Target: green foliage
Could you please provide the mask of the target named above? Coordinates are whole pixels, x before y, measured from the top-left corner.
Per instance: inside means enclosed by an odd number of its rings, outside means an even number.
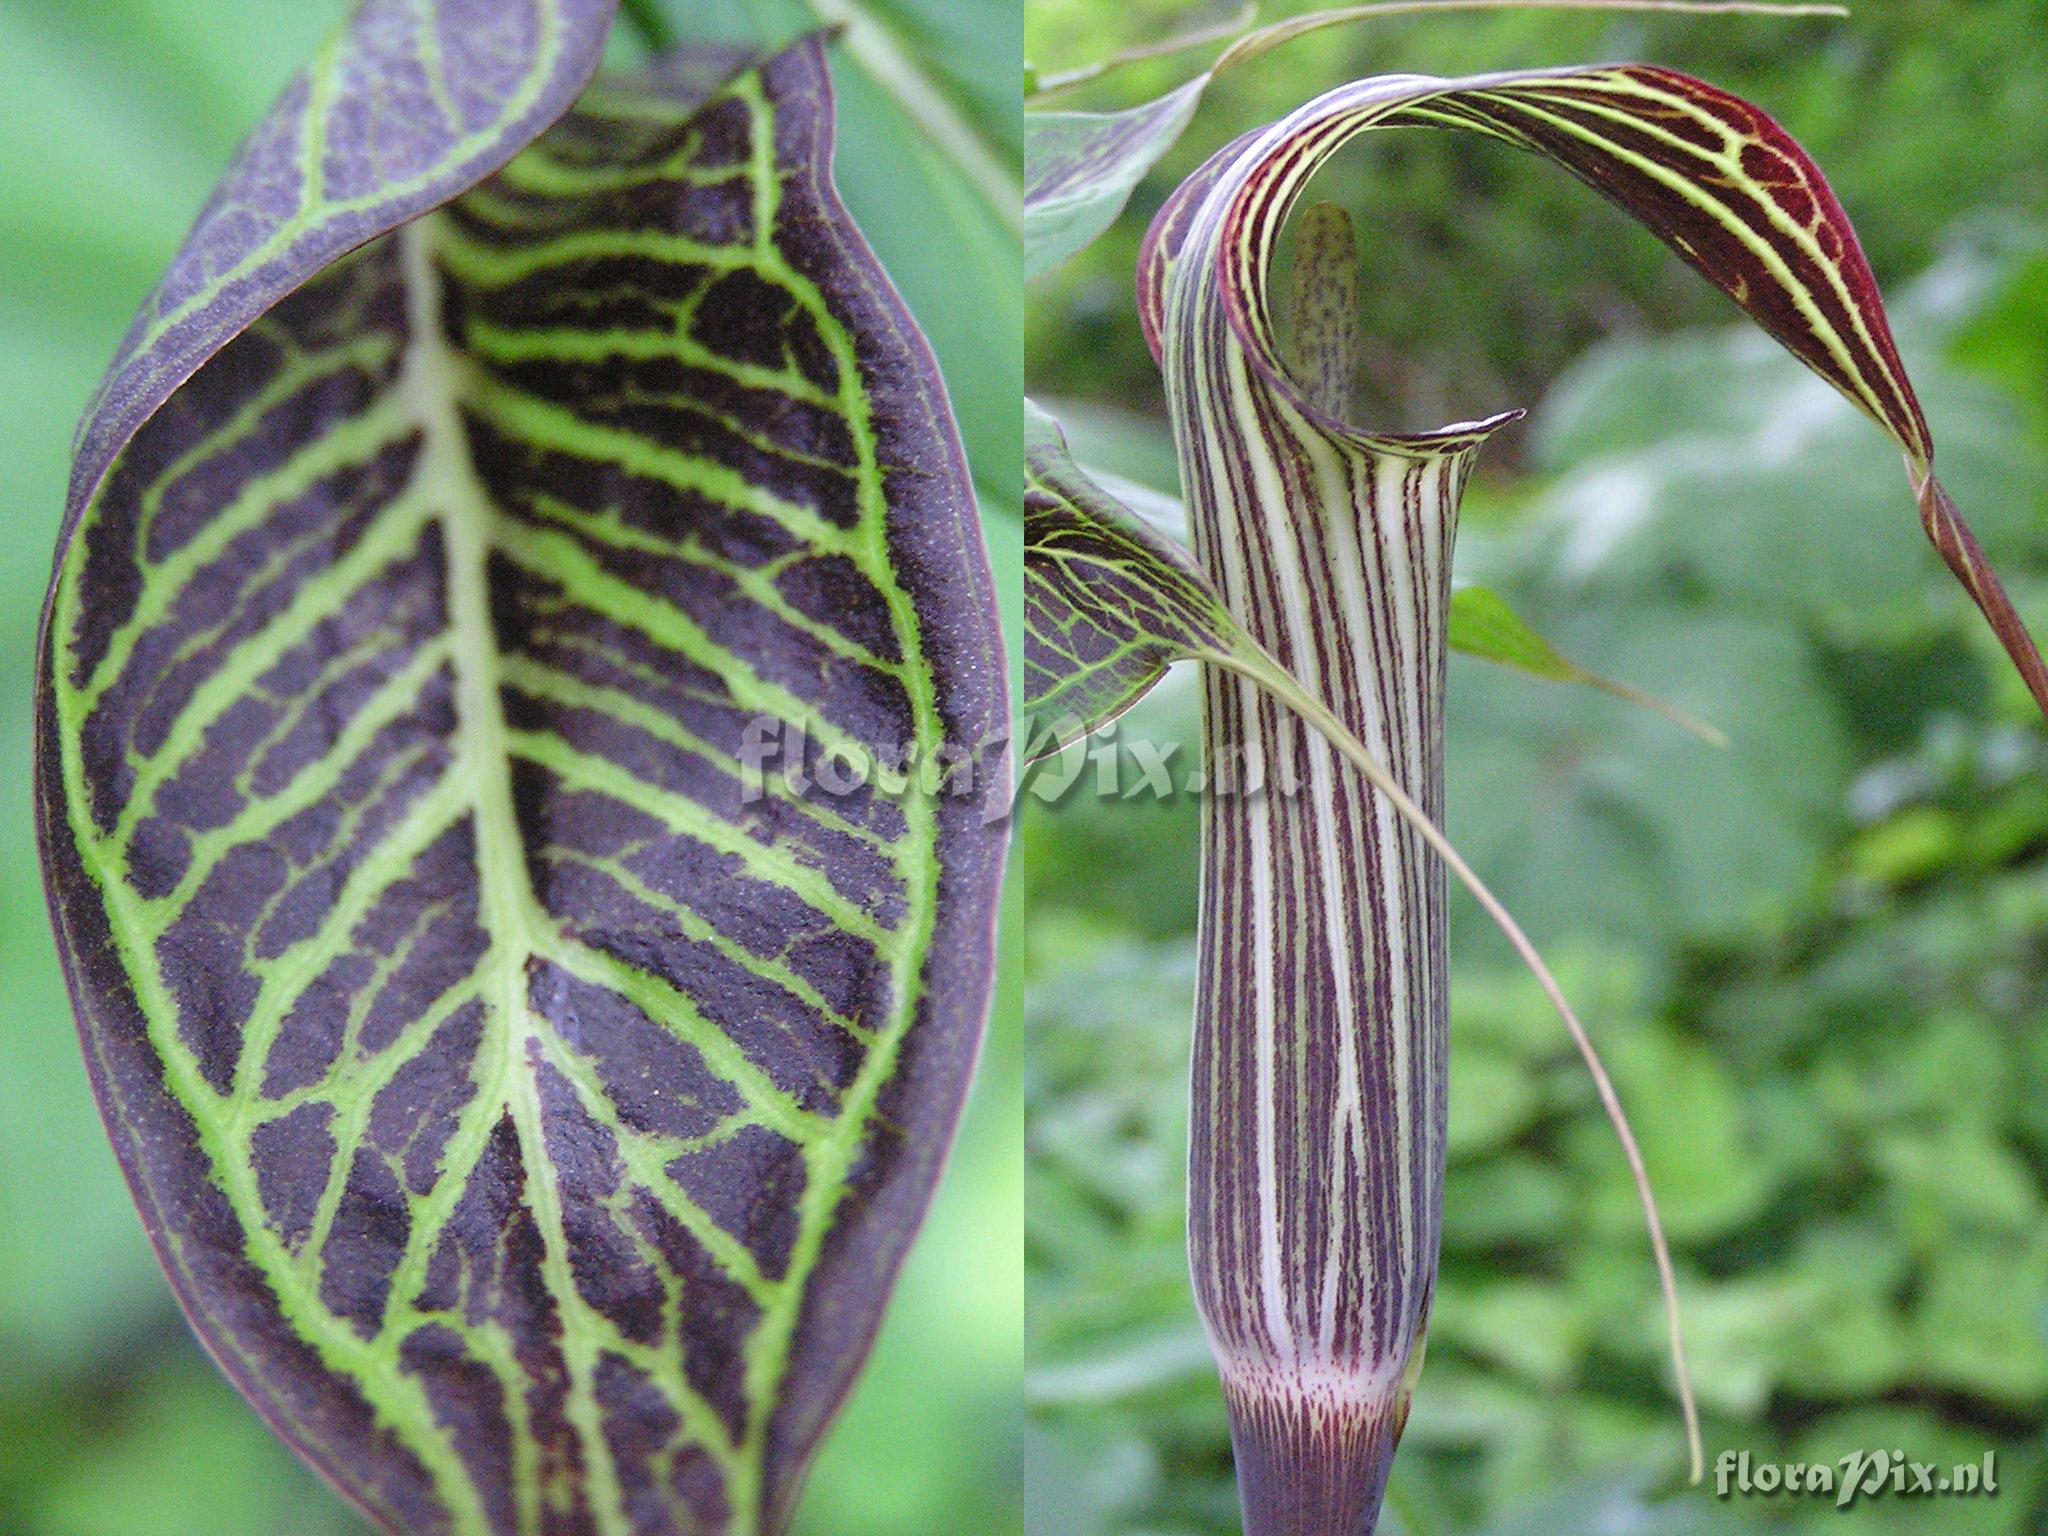
[[[1615,945],[1582,933],[1560,967],[1631,1107],[1678,1255],[1709,1445],[1778,1459],[1890,1444],[1960,1462],[1996,1448],[2009,1486],[1999,1500],[1943,1505],[1936,1528],[1910,1509],[1804,1513],[1793,1523],[1675,1491],[1681,1452],[1663,1382],[1652,1276],[1625,1170],[1581,1072],[1534,987],[1506,970],[1467,968],[1454,991],[1451,1152],[1442,1297],[1397,1492],[1436,1517],[1415,1532],[1578,1531],[1584,1526],[1538,1523],[1541,1501],[1584,1480],[1556,1521],[1591,1498],[1631,1508],[1650,1494],[1663,1531],[2035,1532],[2048,1494],[2039,1444],[2048,1416],[2048,1251],[2043,1230],[2042,1047],[2033,1026],[2048,1008],[2048,959],[2038,941],[2048,911],[2038,861],[1987,869],[1959,859],[1892,902],[1847,869],[1784,922],[1746,929],[1743,960],[1692,949],[1659,981]],[[1063,905],[1052,871],[1089,852],[1084,818],[1037,816],[1027,844],[1035,894],[1029,1017],[1031,1396],[1039,1471],[1092,1501],[1041,1528],[1050,1536],[1231,1533],[1223,1411],[1185,1286],[1180,1219],[1192,942],[1149,939]],[[2035,782],[1990,781],[1966,769],[1937,796],[1969,822],[2022,814],[2048,840],[2048,797]]]
[[[1876,526],[1872,509],[1896,500],[1884,454],[1869,452],[1869,430],[1829,398],[1827,388],[1736,330],[1597,347],[1568,372],[1535,415],[1530,458],[1545,473],[1515,526],[1480,529],[1461,551],[1470,571],[1516,595],[1519,609],[1570,653],[1724,729],[1732,750],[1706,754],[1656,722],[1573,696],[1538,697],[1473,667],[1453,677],[1452,829],[1506,902],[1555,934],[1591,930],[1660,950],[1688,938],[1730,942],[1813,887],[1844,829],[1844,783],[1875,753],[1909,748],[1943,710],[1982,717],[2008,697],[2006,679],[1973,663],[1983,653],[1908,528]],[[1992,557],[2020,576],[2020,604],[2039,621],[2043,444],[2013,399],[1953,351],[1979,309],[2005,292],[2031,243],[2009,233],[1969,235],[1892,305],[1932,421],[1940,422],[1949,477],[1984,506],[1983,537]],[[1877,856],[1911,857],[1895,830],[1879,841]],[[1547,813],[1531,821],[1525,793],[1533,782]],[[1567,866],[1585,877],[1560,887],[1556,873]]]

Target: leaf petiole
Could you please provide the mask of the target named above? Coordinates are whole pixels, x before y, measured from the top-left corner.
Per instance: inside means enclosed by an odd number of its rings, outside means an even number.
[[[1027,94],[1033,97],[1041,97],[1072,88],[1137,62],[1164,57],[1211,43],[1228,43],[1249,29],[1256,20],[1256,4],[1247,3],[1228,16],[1156,40],[1131,47],[1103,60],[1068,71],[1037,76]]]

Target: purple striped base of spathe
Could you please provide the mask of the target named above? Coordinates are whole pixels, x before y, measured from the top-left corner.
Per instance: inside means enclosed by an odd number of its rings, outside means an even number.
[[[1253,1383],[1225,1378],[1225,1390],[1245,1524],[1243,1536],[1374,1536],[1395,1452],[1408,1415],[1412,1385],[1332,1381],[1316,1383],[1270,1376]]]

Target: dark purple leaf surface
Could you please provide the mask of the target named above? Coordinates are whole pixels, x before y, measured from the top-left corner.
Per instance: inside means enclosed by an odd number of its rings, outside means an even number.
[[[831,189],[832,97],[817,39],[753,68],[701,54],[598,87],[493,177],[573,94],[431,184],[219,287],[189,322],[145,320],[84,440],[79,496],[53,585],[38,706],[38,802],[52,908],[101,1108],[160,1255],[202,1339],[279,1432],[393,1533],[745,1536],[784,1529],[806,1464],[858,1369],[935,1181],[975,1056],[991,978],[1006,708],[993,594],[964,462],[931,354]],[[262,182],[262,134],[199,233],[246,257],[223,212]],[[396,166],[351,138],[376,120],[335,100],[322,112],[341,162]],[[412,78],[412,57],[371,52],[349,90]],[[444,7],[480,42],[520,5]]]

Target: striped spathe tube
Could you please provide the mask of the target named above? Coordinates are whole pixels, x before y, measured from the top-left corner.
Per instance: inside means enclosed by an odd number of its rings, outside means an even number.
[[[1451,560],[1460,495],[1477,448],[1510,414],[1410,437],[1367,433],[1347,421],[1346,295],[1328,285],[1348,254],[1320,228],[1303,231],[1291,357],[1285,357],[1269,286],[1276,246],[1301,191],[1336,149],[1374,126],[1469,128],[1551,159],[1635,217],[1886,430],[1901,450],[1929,533],[2047,709],[2048,675],[1985,559],[1932,475],[1933,442],[1890,334],[1876,284],[1841,207],[1806,154],[1760,110],[1664,69],[1624,66],[1442,80],[1392,75],[1346,85],[1224,148],[1181,186],[1156,217],[1139,264],[1140,316],[1163,372],[1196,558],[1236,623],[1440,825]],[[1370,1536],[1419,1372],[1438,1267],[1445,1142],[1448,1000],[1445,875],[1426,838],[1332,749],[1333,734],[1242,672],[1207,669],[1204,736],[1214,790],[1205,810],[1203,915],[1193,1074],[1189,1221],[1194,1286],[1228,1399],[1248,1536]]]

